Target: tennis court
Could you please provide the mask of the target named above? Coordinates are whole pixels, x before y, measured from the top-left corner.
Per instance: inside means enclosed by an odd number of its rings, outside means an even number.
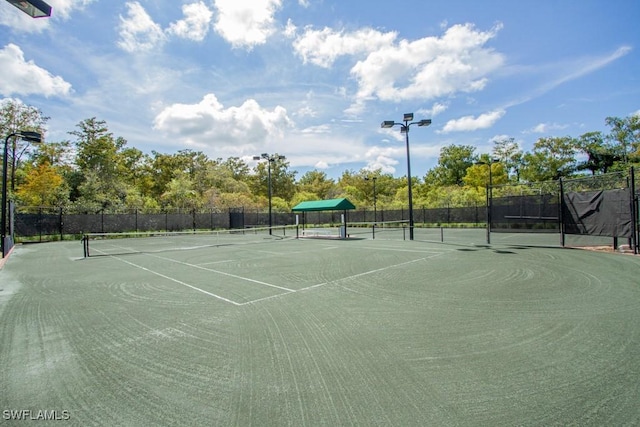
[[[371,238],[363,234],[351,239],[295,238],[295,234],[255,235],[250,240],[226,238],[199,244],[177,238],[166,248],[167,237],[140,240],[116,239],[90,246],[91,256],[85,258],[81,242],[58,242],[18,246],[0,273],[0,352],[3,423],[21,425],[15,418],[54,414],[70,425],[293,425],[297,426],[336,425],[636,425],[640,423],[640,328],[640,257],[551,247],[539,235],[540,245],[525,245],[523,236],[495,235],[487,246],[482,229],[447,233],[440,244],[441,230],[416,230],[416,241],[403,240],[401,229]]]

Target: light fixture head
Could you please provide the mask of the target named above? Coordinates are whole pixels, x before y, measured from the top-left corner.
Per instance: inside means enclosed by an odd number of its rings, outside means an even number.
[[[414,117],[413,113],[405,113],[404,116],[403,120],[406,121],[412,121]]]
[[[253,160],[256,161],[261,160],[261,157],[259,156],[253,156]]]
[[[418,122],[418,126],[428,126],[432,123],[431,119],[423,119]]]
[[[7,0],[8,2],[24,12],[33,18],[38,18],[47,17],[51,16],[51,12],[52,10],[51,6],[42,0]]]
[[[393,121],[386,121],[386,120],[381,123],[381,128],[390,128],[394,126],[395,124],[395,122]]]
[[[29,142],[34,143],[41,143],[42,141],[42,136],[40,133],[32,131],[21,131],[16,134],[16,135],[20,137],[22,139]]]

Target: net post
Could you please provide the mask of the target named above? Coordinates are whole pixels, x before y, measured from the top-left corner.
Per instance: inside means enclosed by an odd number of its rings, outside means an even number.
[[[87,235],[85,233],[82,238],[83,247],[84,257],[85,258],[89,257],[89,251],[88,240],[89,240]]]

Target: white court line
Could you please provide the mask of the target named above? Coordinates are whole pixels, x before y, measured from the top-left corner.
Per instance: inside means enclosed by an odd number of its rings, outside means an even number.
[[[106,255],[132,266],[200,292],[236,306],[241,306],[258,303],[266,300],[280,297],[289,294],[313,289],[347,280],[349,280],[398,267],[430,259],[439,256],[444,255],[446,252],[433,253],[433,255],[380,268],[337,279],[295,290],[244,277],[199,266],[194,264],[173,260],[169,258],[146,254],[148,256],[212,272],[256,283],[287,291],[283,293],[239,303],[221,296],[204,290],[179,280],[115,256],[102,252]],[[424,253],[427,251],[409,251],[412,252],[419,252]]]
[[[289,292],[295,292],[295,290],[261,281],[237,275],[201,266],[202,265],[193,264],[175,260],[174,259],[147,254],[149,256],[183,265],[204,270],[207,271],[226,276],[263,285],[266,286],[275,288]]]
[[[233,262],[237,260],[220,260],[218,261],[214,261],[198,264],[203,266],[205,265],[220,264],[224,263]]]
[[[383,271],[394,268],[430,259],[445,254],[443,253],[437,253],[432,256],[420,258],[415,260],[408,261],[393,265],[376,269],[337,279],[299,289],[298,291],[303,291],[312,289],[330,284],[339,283],[339,282],[356,278]]]
[[[197,291],[221,300],[228,303],[238,306],[243,305],[241,304],[213,293],[204,290],[179,280],[147,268],[136,264],[118,257],[110,255],[113,258],[132,266],[155,275],[166,279],[187,287]]]

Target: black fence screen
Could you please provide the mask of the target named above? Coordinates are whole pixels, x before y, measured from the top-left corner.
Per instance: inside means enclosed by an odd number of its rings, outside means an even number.
[[[564,226],[564,233],[571,234],[605,236],[629,238],[633,237],[633,220],[631,212],[631,194],[630,189],[619,189],[617,190],[607,190],[583,192],[579,193],[575,192],[564,194],[563,212]]]
[[[636,173],[632,167],[629,171],[555,182],[498,186],[491,188],[488,206],[479,205],[464,207],[418,208],[413,211],[415,226],[478,227],[488,224],[490,232],[560,233],[628,238],[637,252],[639,233],[639,193],[635,190]],[[14,217],[15,235],[19,240],[27,239],[44,241],[62,239],[66,236],[79,236],[85,233],[208,230],[267,226],[270,222],[268,212],[240,208],[223,211],[127,212],[66,212],[62,209],[18,209]],[[335,225],[341,223],[344,211],[301,212],[298,219],[293,212],[272,212],[271,223],[275,226],[299,224]],[[409,219],[408,209],[356,209],[345,213],[347,222],[371,222],[404,221]]]
[[[537,232],[556,233],[560,232],[559,209],[559,194],[541,194],[539,195],[533,195],[511,196],[491,199],[491,231],[500,232]]]

